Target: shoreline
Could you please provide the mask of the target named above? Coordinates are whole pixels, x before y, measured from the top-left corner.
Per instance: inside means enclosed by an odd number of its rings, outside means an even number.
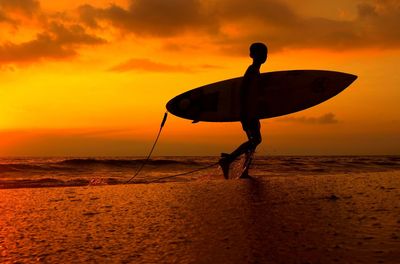
[[[69,179],[71,180],[64,181],[56,177],[51,178],[51,177],[32,179],[0,180],[0,190],[20,189],[55,188],[80,187],[87,187],[125,185],[146,185],[156,183],[154,184],[177,183],[186,183],[195,181],[210,180],[224,180],[222,173],[218,172],[216,175],[198,176],[193,176],[193,174],[184,177],[180,176],[174,178],[173,175],[169,178],[171,176],[163,176],[158,179],[156,178],[151,178],[146,181],[146,178],[136,179],[136,181],[131,181],[130,183],[126,183],[127,179],[106,178],[96,177],[91,179],[85,178]],[[284,174],[262,175],[256,174],[252,179],[267,179],[278,178],[301,177],[325,177],[342,175],[343,176],[351,176],[361,174],[392,173],[400,172],[400,169],[381,169],[383,170],[365,171],[355,171],[347,173],[317,173],[319,172],[297,175]],[[227,181],[238,180],[240,179],[230,179]],[[167,177],[168,181],[164,178]]]

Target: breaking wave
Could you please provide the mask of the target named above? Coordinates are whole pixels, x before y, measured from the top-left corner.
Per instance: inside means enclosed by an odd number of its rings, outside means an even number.
[[[0,189],[9,188],[61,187],[68,186],[111,185],[124,183],[133,176],[139,167],[146,161],[142,158],[100,158],[96,157],[80,158],[63,158],[52,157],[48,158],[0,158]],[[400,170],[400,156],[278,156],[256,156],[251,167],[251,174],[257,177],[303,175],[342,174],[349,174],[363,172],[374,172],[396,170]],[[159,178],[191,171],[217,162],[219,157],[158,157],[148,161],[140,174],[134,179],[133,183],[145,183]],[[161,182],[189,180],[194,179],[199,176],[222,176],[220,169],[216,166],[185,177],[169,179]]]

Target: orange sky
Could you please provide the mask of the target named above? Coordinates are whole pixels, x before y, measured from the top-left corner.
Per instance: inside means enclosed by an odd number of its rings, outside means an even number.
[[[119,1],[83,0],[56,1],[50,0],[0,0],[0,155],[46,155],[81,156],[146,155],[156,134],[168,100],[181,92],[209,83],[242,75],[251,62],[248,56],[248,45],[255,41],[263,41],[268,45],[270,52],[268,60],[261,70],[266,71],[297,69],[321,69],[342,71],[359,75],[358,80],[341,94],[318,106],[292,115],[262,121],[263,144],[258,149],[259,154],[329,155],[334,154],[400,154],[400,99],[398,65],[400,58],[400,4],[393,0],[343,0],[331,2],[311,0],[300,1],[288,0],[123,0]],[[193,125],[189,121],[170,116],[154,155],[218,155],[221,151],[229,152],[246,138],[239,123],[201,123]],[[331,122],[323,122],[327,115]]]

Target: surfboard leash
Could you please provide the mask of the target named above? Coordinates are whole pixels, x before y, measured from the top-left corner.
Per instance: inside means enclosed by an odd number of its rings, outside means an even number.
[[[196,172],[204,170],[215,166],[219,164],[219,162],[215,162],[215,163],[199,168],[191,171],[177,174],[163,177],[159,178],[146,182],[147,183],[153,183],[162,180],[176,177],[181,176],[182,176],[195,173]]]
[[[155,147],[157,143],[163,128],[167,120],[168,114],[168,112],[165,112],[160,127],[159,131],[151,149],[147,157],[141,165],[136,172],[126,183],[127,184],[133,179],[137,176],[138,176],[141,171],[145,165],[146,165],[150,158]]]
[[[124,184],[126,184],[130,183],[133,179],[137,177],[146,164],[148,163],[158,141],[164,126],[167,120],[168,114],[168,112],[165,112],[162,121],[156,138],[149,153],[146,158],[137,170],[135,174]],[[151,183],[166,179],[173,178],[175,177],[188,175],[200,171],[213,167],[219,164],[219,162],[215,162],[206,166],[190,171],[173,175],[168,176],[159,178],[146,182],[147,183]]]
[[[180,176],[183,176],[195,173],[196,172],[200,171],[219,165],[219,161],[214,163],[213,163],[203,167],[190,171],[173,175],[163,177],[159,178],[149,181],[146,182],[147,184],[157,182],[161,180],[172,178]],[[250,165],[254,155],[255,151],[251,151],[247,154],[250,157],[246,158],[246,161],[243,167],[243,171],[241,173],[243,174],[245,170],[249,168],[249,164]]]
[[[143,168],[148,162],[158,141],[161,134],[163,128],[167,120],[168,114],[169,113],[165,111],[163,119],[160,126],[157,136],[150,151],[148,155],[136,172],[125,184],[127,184],[131,182],[135,177],[137,177]],[[187,175],[190,174],[203,170],[207,169],[216,165],[218,165],[218,162],[211,164],[191,171],[168,176],[160,178],[148,182],[146,183],[150,183],[165,179],[170,178]]]
[[[209,165],[190,171],[173,175],[162,177],[149,181],[145,182],[148,183],[152,183],[157,182],[161,180],[177,177],[179,176],[183,176],[207,169],[213,167],[217,165],[219,165],[219,161]],[[242,174],[247,170],[248,170],[253,158],[255,151],[253,150],[251,151],[250,151],[245,155],[248,155],[244,164],[243,165],[243,169],[241,173]],[[237,160],[238,158],[234,159]]]

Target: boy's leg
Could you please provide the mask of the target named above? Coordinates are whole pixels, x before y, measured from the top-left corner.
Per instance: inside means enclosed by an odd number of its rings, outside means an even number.
[[[253,144],[250,140],[242,144],[234,151],[230,154],[225,153],[221,153],[221,157],[219,161],[219,164],[223,172],[225,180],[229,178],[229,167],[232,162],[243,153],[246,153],[252,148]],[[248,134],[247,131],[246,134]]]
[[[223,154],[227,154],[226,153],[224,153],[220,155],[222,156],[221,157],[218,162],[223,172],[223,175],[225,179],[228,179],[229,177],[229,170],[231,161],[229,159],[229,153],[228,156],[224,156]]]
[[[256,148],[261,142],[262,138],[261,139],[260,126],[258,121],[258,125],[256,124],[254,125],[253,129],[246,130],[246,133],[249,139],[250,145],[251,145],[246,153],[246,158],[244,166],[244,170],[240,178],[247,178],[249,177],[248,172],[251,165]]]
[[[242,123],[243,128],[249,140],[243,143],[235,150],[230,154],[222,153],[220,158],[219,163],[223,171],[224,176],[227,180],[229,177],[229,167],[230,163],[242,154],[251,152],[253,154],[256,148],[261,142],[260,124],[259,120],[253,120],[250,122]],[[248,161],[246,156],[246,162],[250,162],[247,167],[250,167],[251,159]]]
[[[256,148],[257,145],[260,144],[261,140],[261,136],[260,129],[261,128],[260,121],[257,119],[251,119],[253,120],[242,121],[242,127],[246,134],[248,139],[249,140],[243,143],[235,150],[229,155],[228,159],[230,159],[230,162],[234,160],[242,154],[243,154],[251,150]]]
[[[225,157],[226,158],[230,161],[232,161],[234,160],[241,155],[247,152],[253,148],[253,143],[249,140],[240,145],[237,149],[232,152],[232,153]]]
[[[250,151],[245,154],[246,156],[245,161],[243,165],[244,170],[243,171],[239,178],[249,178],[248,172],[253,159],[253,156],[255,151],[253,150],[251,151]]]

